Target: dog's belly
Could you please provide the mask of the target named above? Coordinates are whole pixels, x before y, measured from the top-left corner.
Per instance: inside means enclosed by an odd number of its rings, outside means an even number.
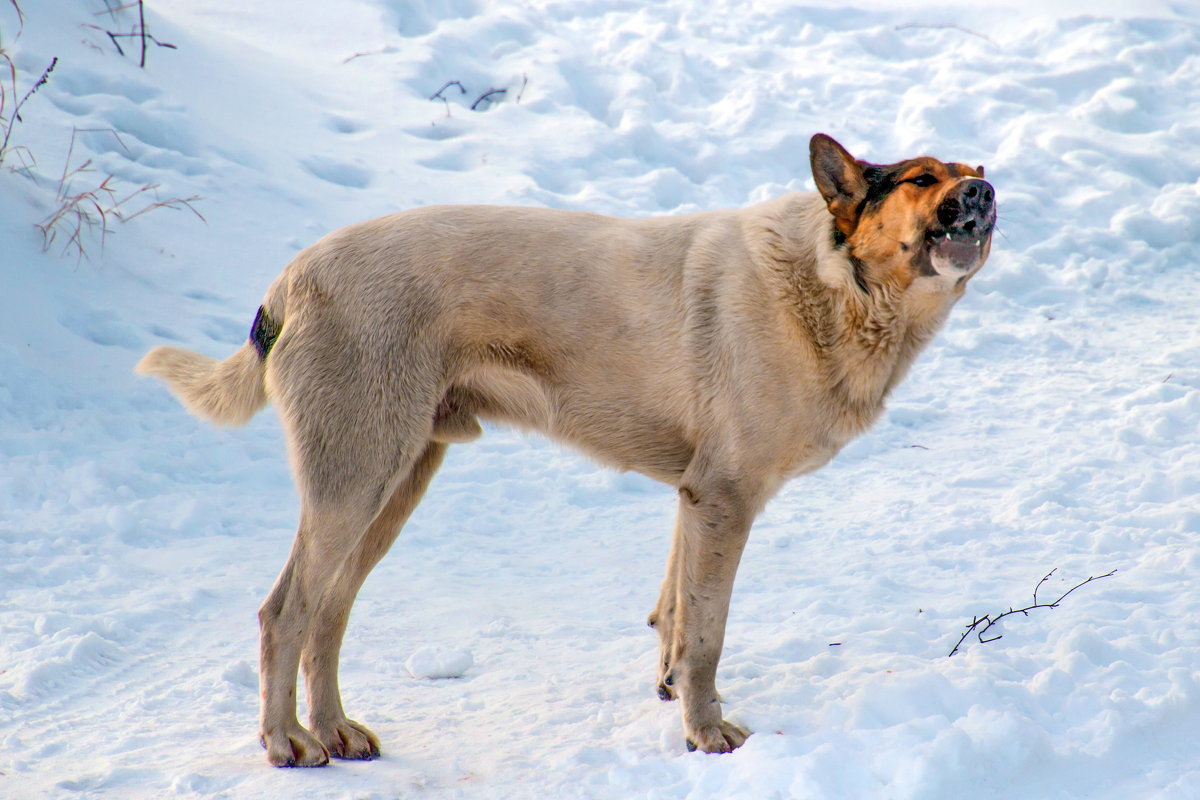
[[[577,418],[556,426],[550,435],[583,451],[601,463],[622,470],[631,470],[673,486],[678,486],[694,454],[694,447],[678,429],[665,419],[631,414],[610,416],[597,424],[582,425]]]
[[[637,472],[670,485],[677,485],[694,454],[694,447],[680,426],[666,415],[644,407],[645,403],[612,387],[566,392],[546,383],[538,377],[516,369],[487,365],[467,371],[455,383],[451,393],[462,413],[545,435],[581,451],[604,465]]]

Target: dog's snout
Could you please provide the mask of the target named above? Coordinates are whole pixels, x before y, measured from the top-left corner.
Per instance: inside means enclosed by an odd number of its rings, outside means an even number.
[[[968,207],[975,206],[982,210],[989,210],[994,204],[994,190],[990,183],[981,179],[971,179],[960,184],[958,191]]]
[[[959,183],[940,204],[937,213],[938,221],[946,227],[961,226],[972,232],[977,228],[990,229],[995,220],[995,191],[991,184],[981,179],[971,179]]]

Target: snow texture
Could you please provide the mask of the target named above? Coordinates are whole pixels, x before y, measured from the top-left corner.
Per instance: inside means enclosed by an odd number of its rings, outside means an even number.
[[[0,1],[0,36],[23,94],[56,55],[52,77],[22,108],[9,152],[0,180],[0,797],[25,798],[905,798],[1200,798],[1200,114],[1200,11],[1170,0],[1008,3],[556,0],[155,0],[146,7],[150,33],[177,49],[151,47],[144,71],[104,34],[137,24],[132,10],[104,14],[103,0],[22,0],[25,25]],[[342,657],[346,709],[381,737],[383,759],[306,771],[269,769],[257,741],[257,611],[287,553],[298,513],[277,421],[268,410],[242,430],[215,430],[190,417],[159,384],[130,374],[149,346],[175,342],[223,358],[243,341],[264,288],[298,249],[342,224],[422,204],[477,202],[537,205],[633,216],[738,206],[811,186],[806,143],[815,131],[831,133],[859,157],[883,163],[923,153],[984,165],[999,194],[1000,230],[991,259],[874,428],[820,472],[788,485],[757,522],[739,574],[718,681],[730,719],[756,732],[739,752],[718,757],[686,752],[676,706],[654,698],[656,637],[644,627],[663,568],[675,497],[645,478],[603,471],[549,443],[500,429],[452,451],[428,496],[358,599]],[[86,243],[90,259],[43,250],[35,224],[52,212],[73,129],[76,192],[111,174],[123,193],[154,183],[161,199],[199,197],[195,210],[157,208]],[[1000,640],[945,657],[971,618],[1027,604],[1035,582],[1056,566],[1045,596],[1115,568],[1053,609],[1005,618]],[[474,664],[453,681],[415,681],[404,662],[424,647],[470,653]]]
[[[418,679],[432,679],[461,678],[473,663],[473,657],[469,651],[459,649],[436,647],[423,647],[411,655],[405,662],[405,668],[412,677]]]

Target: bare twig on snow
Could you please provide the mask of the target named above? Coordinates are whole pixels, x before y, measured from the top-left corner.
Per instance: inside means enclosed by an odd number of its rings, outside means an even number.
[[[1110,577],[1116,573],[1116,568],[1103,575],[1091,576],[1069,589],[1052,602],[1044,603],[1038,601],[1038,592],[1046,581],[1053,575],[1057,567],[1045,575],[1038,583],[1033,592],[1033,604],[1017,609],[1011,608],[1007,611],[994,616],[990,615],[973,618],[972,623],[968,624],[965,631],[948,655],[950,657],[956,654],[967,637],[972,633],[976,633],[979,643],[987,643],[996,641],[1002,637],[1002,633],[995,635],[990,638],[983,638],[987,631],[1005,617],[1019,613],[1027,616],[1030,611],[1041,608],[1055,609],[1066,597],[1078,589],[1092,581]]]
[[[143,0],[137,0],[126,4],[108,8],[99,14],[107,14],[115,20],[117,12],[135,8],[138,13],[138,25],[129,32],[116,32],[107,30],[94,25],[88,26],[106,34],[120,55],[124,56],[125,52],[118,40],[124,38],[134,38],[140,41],[140,67],[145,69],[148,43],[152,43],[159,47],[171,49],[178,49],[176,45],[160,41],[147,31],[145,21],[145,12]]]
[[[493,96],[498,95],[507,94],[507,88],[489,88],[487,91],[480,95],[470,107],[471,110],[478,110],[478,106],[486,100],[490,101]]]

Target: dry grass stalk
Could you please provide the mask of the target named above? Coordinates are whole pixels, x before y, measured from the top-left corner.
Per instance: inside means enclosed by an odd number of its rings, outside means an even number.
[[[0,112],[0,125],[3,129],[3,137],[0,141],[0,163],[2,163],[8,148],[10,138],[16,123],[21,121],[20,112],[21,108],[48,80],[51,73],[57,65],[58,58],[54,57],[39,79],[15,105],[10,116],[5,120]],[[3,60],[7,62],[14,98],[16,93],[15,76],[15,67],[7,54],[1,51]],[[4,98],[0,98],[0,110],[4,104]],[[0,88],[0,95],[5,94]]]
[[[158,199],[158,184],[146,184],[121,196],[111,174],[104,177],[97,186],[83,191],[75,192],[72,185],[80,176],[95,172],[90,158],[72,169],[71,164],[76,138],[79,133],[96,132],[111,134],[124,149],[128,150],[117,132],[110,129],[74,129],[56,193],[57,208],[36,225],[43,237],[43,249],[48,250],[56,241],[63,240],[63,254],[75,253],[77,260],[90,259],[87,242],[98,238],[102,253],[107,235],[111,232],[110,219],[124,223],[155,209],[187,209],[204,222],[204,217],[191,205],[200,197]],[[129,210],[130,202],[147,195],[154,197],[151,201],[134,212]]]

